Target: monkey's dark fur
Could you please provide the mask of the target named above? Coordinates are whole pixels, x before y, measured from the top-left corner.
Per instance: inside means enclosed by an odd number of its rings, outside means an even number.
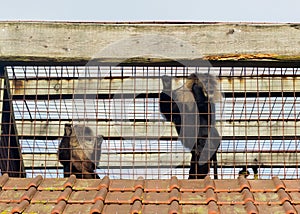
[[[102,135],[95,137],[91,128],[81,125],[77,125],[65,124],[64,135],[59,145],[58,156],[60,162],[63,166],[64,172],[64,177],[68,177],[72,174],[76,175],[77,178],[83,178],[87,179],[98,178],[100,177],[93,171],[96,169],[96,164],[99,162],[101,150],[101,146],[103,139]]]
[[[220,144],[220,135],[214,126],[215,124],[215,100],[220,99],[222,94],[217,90],[215,78],[208,74],[191,74],[182,87],[175,89],[172,86],[172,78],[168,76],[162,76],[163,89],[160,95],[160,110],[166,120],[174,123],[179,136],[185,147],[191,149],[192,156],[191,161],[189,175],[189,179],[200,179],[205,177],[209,171],[211,161],[216,162],[216,152]],[[194,138],[189,136],[194,136],[198,136]],[[214,173],[216,174],[216,169]]]
[[[220,98],[221,96],[216,87],[217,83],[214,77],[208,74],[191,74],[188,79],[186,84],[188,88],[191,88],[193,94],[197,105],[200,121],[197,143],[196,142],[195,146],[192,151],[191,166],[189,176],[190,179],[202,179],[208,174],[211,162],[214,161],[214,176],[217,180],[217,158],[216,153],[219,147],[221,140],[221,138],[215,126],[215,100]]]
[[[174,99],[176,99],[176,95],[172,90],[172,78],[168,76],[163,76],[162,79],[163,85],[163,89],[161,93],[160,94],[160,101],[159,99],[160,107],[160,111],[164,116],[166,120],[174,123],[178,134],[180,133],[181,125],[181,117],[179,108],[177,104]]]

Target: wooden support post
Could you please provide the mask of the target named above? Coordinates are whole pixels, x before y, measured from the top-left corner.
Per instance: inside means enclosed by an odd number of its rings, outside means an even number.
[[[0,155],[0,168],[2,174],[7,173],[11,177],[26,177],[21,151],[20,145],[18,140],[18,136],[16,128],[14,115],[12,102],[9,88],[9,82],[5,67],[1,66],[0,67],[0,107],[2,111],[0,114],[1,124],[1,132]]]

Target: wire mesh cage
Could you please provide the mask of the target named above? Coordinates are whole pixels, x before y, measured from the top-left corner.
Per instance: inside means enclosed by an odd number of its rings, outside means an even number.
[[[1,173],[9,172],[11,176],[22,176],[33,177],[40,173],[46,177],[62,177],[75,172],[76,165],[94,179],[108,175],[112,178],[130,179],[142,176],[147,179],[164,179],[175,175],[181,179],[189,178],[193,149],[185,145],[185,139],[178,132],[175,119],[169,119],[161,111],[161,96],[164,89],[163,76],[169,76],[174,86],[172,93],[186,85],[191,74],[199,74],[213,77],[217,84],[216,88],[222,96],[214,104],[213,117],[215,121],[213,125],[220,135],[220,144],[216,149],[216,160],[209,159],[209,175],[213,177],[217,174],[218,178],[235,178],[243,173],[252,178],[266,179],[275,175],[285,179],[298,179],[300,174],[298,170],[298,134],[300,102],[298,96],[300,91],[299,84],[300,73],[298,68],[240,67],[204,67],[96,66],[8,66],[3,69],[1,81],[1,158]],[[181,128],[183,129],[183,113],[181,112]],[[198,116],[191,114],[186,121]],[[61,151],[68,151],[68,153],[60,157]],[[196,105],[199,100],[194,97]],[[171,116],[177,113],[170,111]],[[207,90],[205,96],[210,95]]]

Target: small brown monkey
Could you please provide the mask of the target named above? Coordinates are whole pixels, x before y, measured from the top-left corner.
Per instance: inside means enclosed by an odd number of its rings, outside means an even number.
[[[72,174],[76,175],[77,178],[86,178],[84,179],[100,178],[94,171],[98,162],[99,162],[101,151],[101,145],[103,141],[103,136],[101,135],[95,136],[91,128],[83,125],[77,125],[65,124],[64,135],[59,145],[58,153],[58,157],[60,162],[63,166],[64,170],[64,177],[68,177]]]

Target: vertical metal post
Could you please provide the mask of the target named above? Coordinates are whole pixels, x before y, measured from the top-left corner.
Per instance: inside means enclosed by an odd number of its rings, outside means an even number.
[[[1,127],[0,125],[1,130],[0,155],[0,168],[2,174],[7,173],[11,177],[25,177],[26,175],[19,142],[16,127],[13,108],[12,101],[12,97],[10,93],[10,89],[8,76],[6,70],[4,66],[0,66],[0,115]]]

